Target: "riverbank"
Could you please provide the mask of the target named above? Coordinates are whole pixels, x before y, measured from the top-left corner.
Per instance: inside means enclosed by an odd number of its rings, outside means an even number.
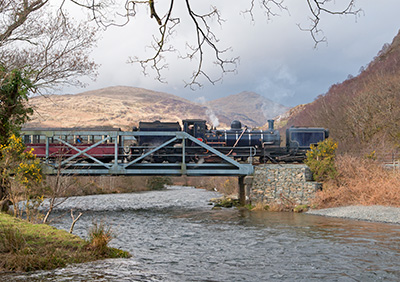
[[[89,242],[84,240],[77,236],[70,234],[64,230],[60,230],[44,224],[33,224],[20,219],[15,218],[7,214],[0,213],[0,272],[19,271],[48,270],[66,266],[66,264],[87,262],[107,258],[130,257],[129,253],[115,248],[105,247],[99,248]]]
[[[238,189],[238,184],[237,177],[211,177],[165,176],[152,177],[148,176],[82,176],[66,177],[59,179],[55,176],[47,176],[47,184],[54,187],[58,181],[62,181],[65,190],[59,192],[58,197],[68,197],[92,195],[107,194],[112,194],[131,193],[148,191],[161,189],[164,185],[192,186],[209,190],[217,190],[223,194],[229,195],[236,192]]]
[[[309,214],[332,217],[345,218],[357,220],[361,220],[387,223],[400,224],[400,208],[376,205],[370,206],[354,206],[338,207],[330,208],[315,210],[310,210],[305,213]]]

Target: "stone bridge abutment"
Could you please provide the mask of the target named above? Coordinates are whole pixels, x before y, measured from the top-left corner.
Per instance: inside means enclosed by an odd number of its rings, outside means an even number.
[[[321,189],[321,183],[314,182],[312,178],[312,174],[308,166],[301,164],[263,164],[255,167],[254,174],[251,176],[246,176],[244,180],[244,186],[247,202],[254,204],[258,203],[269,204],[275,203],[280,204],[286,204],[288,203],[298,205],[310,204],[315,195],[316,192]]]

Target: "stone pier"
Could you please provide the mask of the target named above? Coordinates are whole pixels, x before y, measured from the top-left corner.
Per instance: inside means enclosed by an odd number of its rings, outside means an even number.
[[[321,184],[317,182],[312,181],[312,174],[308,166],[301,164],[266,164],[264,165],[260,165],[255,168],[254,176],[246,177],[244,181],[247,201],[253,204],[260,202],[267,204],[275,203],[280,204],[290,204],[297,205],[310,204],[310,202],[315,196],[315,192],[321,189]]]

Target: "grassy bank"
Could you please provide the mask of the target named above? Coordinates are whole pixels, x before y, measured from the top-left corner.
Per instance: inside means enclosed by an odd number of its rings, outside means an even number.
[[[108,247],[103,245],[99,246],[98,241],[89,242],[82,239],[63,230],[59,230],[53,227],[42,224],[33,224],[13,217],[4,213],[0,213],[0,272],[9,271],[22,271],[47,270],[62,267],[68,264],[87,262],[107,258],[130,257],[129,253],[113,248]]]

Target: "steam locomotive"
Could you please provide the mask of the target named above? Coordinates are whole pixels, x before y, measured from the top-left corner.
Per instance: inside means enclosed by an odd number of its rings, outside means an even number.
[[[250,129],[242,125],[240,121],[236,120],[232,121],[230,129],[224,130],[219,130],[215,128],[208,129],[205,120],[197,119],[187,119],[182,121],[183,129],[178,122],[139,122],[139,128],[134,127],[132,131],[152,132],[179,131],[183,131],[223,153],[232,157],[237,160],[247,161],[251,158],[256,158],[261,162],[271,161],[272,162],[292,162],[304,160],[307,152],[312,144],[316,144],[321,141],[329,137],[329,130],[322,128],[298,127],[291,127],[286,130],[286,145],[282,147],[280,132],[274,128],[274,120],[268,120],[268,130],[260,130]],[[157,146],[167,141],[169,137],[163,136],[139,136],[137,146],[130,147],[132,155],[139,155],[144,152],[139,148],[149,146]],[[174,162],[173,154],[177,151],[177,143],[173,146],[162,150],[157,155],[153,155],[152,161],[159,162],[165,161]],[[212,157],[203,152],[192,143],[188,141],[187,146],[189,154],[195,161],[212,159]]]
[[[216,162],[215,155],[191,140],[186,139],[183,144],[181,140],[174,141],[150,154],[145,154],[173,138],[173,136],[162,134],[164,132],[186,132],[198,140],[221,152],[239,161],[258,162],[299,162],[304,160],[306,153],[310,146],[329,137],[329,131],[323,128],[291,127],[286,130],[286,144],[282,147],[280,132],[274,128],[274,120],[268,120],[269,126],[267,130],[250,129],[242,125],[240,121],[234,120],[231,124],[231,128],[222,130],[208,127],[205,120],[199,119],[187,119],[182,121],[182,128],[179,122],[139,122],[139,126],[133,128],[133,132],[147,132],[154,133],[148,135],[138,134],[130,139],[126,136],[113,140],[109,137],[106,142],[98,141],[95,136],[100,129],[77,128],[71,129],[46,129],[49,131],[66,132],[71,132],[71,136],[64,135],[64,140],[53,138],[45,144],[39,135],[28,135],[39,130],[23,129],[23,132],[32,132],[23,136],[28,149],[33,148],[35,154],[41,158],[71,158],[80,151],[87,152],[79,157],[81,161],[93,162],[91,156],[103,162],[110,162],[115,161],[115,151],[117,147],[119,161],[130,161],[140,158],[140,162],[153,162],[157,163],[166,162],[172,163],[182,161],[183,145],[187,162]],[[78,136],[73,132],[86,131],[89,136]],[[67,146],[67,140],[72,136],[74,146]],[[121,131],[114,128],[105,130],[101,132]],[[40,129],[41,135],[47,130]],[[96,142],[102,143],[94,146]]]

